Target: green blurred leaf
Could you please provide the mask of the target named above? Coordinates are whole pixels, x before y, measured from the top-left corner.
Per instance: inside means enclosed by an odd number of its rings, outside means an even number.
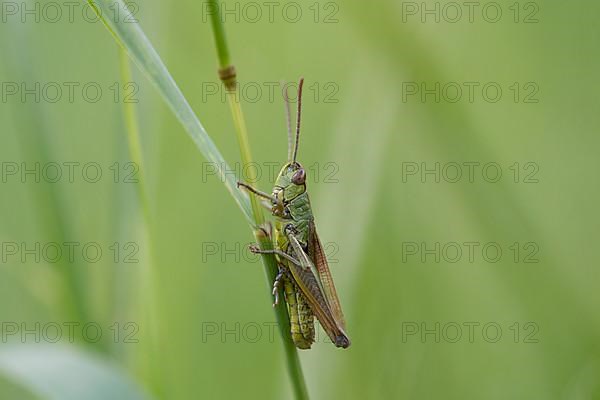
[[[78,400],[83,399],[90,400],[121,399],[134,400],[151,399],[146,393],[127,377],[126,373],[110,362],[91,353],[78,350],[73,347],[60,346],[28,345],[24,346],[7,347],[0,352],[0,374],[4,375],[7,379],[12,380],[45,399],[70,400]]]
[[[237,189],[235,177],[224,172],[232,170],[228,165],[201,123],[154,48],[138,24],[133,22],[136,18],[120,0],[98,0],[93,2],[88,1],[93,8],[98,7],[97,12],[102,21],[118,42],[157,89],[178,120],[183,126],[205,158],[212,163],[221,175],[225,186],[236,201],[250,223],[252,222],[249,200],[246,194]],[[102,17],[112,13],[116,6],[123,18],[113,19]]]

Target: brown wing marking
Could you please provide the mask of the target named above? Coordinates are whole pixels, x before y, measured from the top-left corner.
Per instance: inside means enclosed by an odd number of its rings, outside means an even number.
[[[323,293],[318,279],[312,271],[315,267],[295,236],[291,232],[288,236],[294,254],[300,262],[301,266],[295,264],[290,262],[289,267],[293,277],[305,298],[310,305],[314,314],[321,323],[321,324],[336,346],[345,348],[350,345],[350,341],[343,328],[335,318]]]
[[[308,254],[316,267],[327,301],[334,316],[340,326],[345,330],[345,320],[334,283],[328,264],[326,256],[317,233],[315,224],[312,221],[309,225]]]

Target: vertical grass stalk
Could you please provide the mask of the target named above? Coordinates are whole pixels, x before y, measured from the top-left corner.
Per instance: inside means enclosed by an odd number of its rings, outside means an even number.
[[[217,53],[219,65],[219,76],[225,88],[234,123],[243,165],[251,165],[252,158],[245,121],[238,95],[237,77],[235,68],[231,61],[220,12],[219,6],[215,0],[209,0],[211,22]],[[293,343],[290,332],[290,322],[286,304],[282,301],[274,308],[286,356],[287,366],[295,396],[299,400],[308,399],[308,394],[296,348]],[[253,228],[255,237],[261,249],[266,250],[274,248],[271,239],[265,232],[266,227],[263,212],[256,196],[250,196],[251,207],[253,212],[254,224]],[[261,254],[268,285],[270,289],[278,271],[276,259],[272,254]],[[253,168],[249,168],[248,179],[250,183],[255,183],[257,179]],[[283,298],[282,288],[280,288],[280,297]]]

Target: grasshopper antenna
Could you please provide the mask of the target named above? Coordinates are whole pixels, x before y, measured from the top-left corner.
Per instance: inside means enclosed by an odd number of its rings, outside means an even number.
[[[288,139],[288,153],[287,158],[290,162],[292,160],[293,142],[291,118],[291,114],[289,98],[288,93],[288,86],[285,80],[282,84],[282,88],[283,96],[285,104],[286,112],[287,127]]]
[[[304,78],[301,77],[299,82],[298,95],[297,121],[296,122],[296,136],[294,149],[292,161],[294,163],[296,162],[297,150],[298,150],[299,140],[301,121],[302,96],[302,90],[303,86]]]

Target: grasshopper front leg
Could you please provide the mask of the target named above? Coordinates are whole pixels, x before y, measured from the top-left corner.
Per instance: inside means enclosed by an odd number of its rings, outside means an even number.
[[[298,266],[302,266],[302,264],[296,259],[281,250],[277,249],[261,250],[257,245],[253,244],[251,244],[250,246],[249,244],[249,249],[252,253],[257,254],[274,254],[284,258],[289,261]]]
[[[272,211],[273,204],[277,204],[280,202],[276,198],[266,193],[254,188],[248,184],[238,181],[237,184],[238,188],[242,188],[251,193],[261,198],[262,198],[261,204],[266,210]]]
[[[249,247],[250,251],[255,254],[275,254],[286,259],[287,260],[298,265],[300,265],[298,260],[295,259],[289,255],[279,249],[265,250],[260,249],[256,244],[250,244]],[[286,271],[284,265],[278,262],[279,271],[274,281],[273,285],[273,289],[272,293],[275,298],[273,305],[274,308],[278,304],[279,300],[279,288],[282,284],[283,279],[284,281]]]

